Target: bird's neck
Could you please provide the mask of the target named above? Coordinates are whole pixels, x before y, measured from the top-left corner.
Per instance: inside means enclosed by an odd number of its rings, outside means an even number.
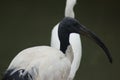
[[[76,3],[76,0],[66,0],[65,15],[65,17],[70,17],[74,18],[75,17],[73,9]]]
[[[69,36],[65,36],[65,38],[64,36],[60,42],[60,50],[64,53],[65,53],[69,45],[70,45],[69,40]]]
[[[58,29],[58,34],[60,42],[60,50],[64,53],[66,53],[66,51],[69,45],[70,45],[69,40],[69,34],[70,36],[69,32],[65,31],[65,29],[60,30],[62,29]]]

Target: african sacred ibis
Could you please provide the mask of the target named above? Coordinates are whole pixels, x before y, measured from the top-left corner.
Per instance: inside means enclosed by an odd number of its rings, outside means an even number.
[[[90,38],[98,44],[105,52],[110,62],[112,62],[112,59],[110,54],[107,48],[101,40],[92,32],[81,24],[80,23],[79,21],[73,18],[67,17],[66,16],[63,20],[62,19],[58,25],[58,35],[57,35],[59,40],[60,46],[59,44],[59,49],[55,49],[58,47],[55,48],[53,44],[53,47],[45,46],[38,46],[26,49],[22,51],[13,59],[5,73],[3,80],[69,80],[69,76],[70,76],[72,62],[73,62],[75,57],[74,56],[74,51],[75,49],[71,43],[71,41],[72,41],[71,36],[73,33],[80,34],[86,36]],[[80,39],[79,36],[77,40]],[[70,41],[69,39],[71,39]]]
[[[73,78],[74,78],[77,71],[80,65],[82,53],[82,49],[80,35],[75,33],[71,33],[70,36],[69,40],[72,48],[73,56],[74,57],[72,62],[71,67],[70,73],[68,79],[69,80],[73,80]],[[74,9],[73,9],[76,3],[76,0],[66,0],[65,14],[65,18],[66,17],[76,18],[75,17]],[[53,28],[52,32],[51,41],[51,46],[55,48],[60,49],[60,42],[58,36],[58,29],[59,23]]]
[[[71,63],[73,59],[72,48],[70,44],[69,39],[71,33],[75,33],[80,34],[86,36],[90,38],[98,44],[105,52],[110,62],[112,62],[112,59],[110,54],[107,48],[101,40],[92,32],[81,24],[76,19],[68,17],[65,17],[60,23],[58,29],[58,35],[60,42],[60,50],[52,47],[46,46],[38,46],[26,49],[20,52],[12,61],[5,73],[3,80],[67,80],[70,72],[71,64]]]

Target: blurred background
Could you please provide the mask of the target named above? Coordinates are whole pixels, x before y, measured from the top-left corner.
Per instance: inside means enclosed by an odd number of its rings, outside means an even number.
[[[7,0],[1,0],[0,3],[0,78],[1,78],[5,70],[8,66],[11,61],[17,53],[21,52],[20,51],[29,47],[43,45],[49,45],[50,43],[51,34],[51,30],[58,22],[64,18],[64,11],[66,0],[33,0],[35,1],[29,0],[11,0],[5,1]],[[95,44],[94,42],[87,38],[83,36],[81,36],[82,40],[83,51],[83,55],[80,67],[78,71],[74,80],[120,80],[120,48],[119,50],[120,42],[120,5],[118,1],[116,0],[78,0],[76,5],[75,8],[75,14],[77,19],[84,25],[96,33],[102,39],[109,49],[112,55],[113,59],[113,64],[110,64],[102,49]]]

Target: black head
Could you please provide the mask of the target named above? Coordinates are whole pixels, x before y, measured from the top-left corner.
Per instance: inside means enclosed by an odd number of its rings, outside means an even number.
[[[60,22],[59,29],[63,31],[65,30],[66,31],[70,34],[71,33],[79,33],[79,30],[77,30],[81,27],[78,27],[83,25],[79,25],[81,24],[75,19],[68,17],[65,18]]]
[[[108,49],[105,45],[101,40],[100,38],[96,36],[96,34],[91,31],[84,26],[79,23],[80,22],[76,20],[76,19],[68,17],[65,18],[60,22],[58,30],[58,34],[60,42],[60,48],[62,52],[63,50],[64,54],[69,44],[69,35],[72,33],[77,33],[85,36],[88,37],[98,44],[104,51],[106,54],[110,62],[112,63],[112,58]]]

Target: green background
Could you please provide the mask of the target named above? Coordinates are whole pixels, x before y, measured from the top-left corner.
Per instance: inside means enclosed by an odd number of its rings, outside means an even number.
[[[17,53],[26,48],[34,46],[45,45],[49,45],[50,43],[51,34],[51,30],[58,22],[64,18],[64,14],[65,0],[39,0],[35,1],[29,0],[13,0],[5,1],[7,0],[2,1],[2,0],[0,2],[0,71],[1,77],[5,70],[8,66],[11,61]],[[81,64],[79,69],[76,75],[75,80],[120,80],[120,53],[119,49],[120,43],[120,5],[118,1],[116,0],[78,0],[75,9],[76,18],[83,24],[88,28],[95,32],[99,37],[101,37],[108,47],[109,48],[113,58],[113,64],[110,64],[106,56],[104,56],[104,53],[101,48],[98,47],[94,42],[89,39],[85,37],[81,36],[82,39],[83,53]]]

